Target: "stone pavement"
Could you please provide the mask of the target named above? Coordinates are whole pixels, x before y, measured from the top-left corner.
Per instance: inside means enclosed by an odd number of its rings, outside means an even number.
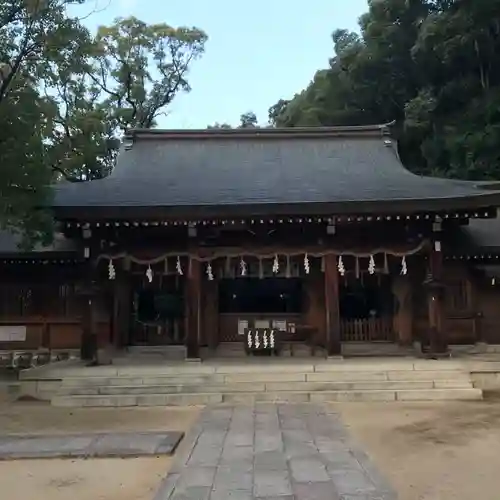
[[[353,444],[338,415],[313,404],[258,404],[254,406],[218,407],[207,407],[202,414],[201,419],[185,440],[171,470],[153,500],[396,500],[396,496],[392,489],[378,473],[364,452]]]
[[[172,455],[183,436],[182,432],[125,432],[121,433],[103,433],[43,436],[34,435],[30,436],[16,435],[0,436],[0,460],[17,459],[23,459],[77,457],[87,458],[92,457],[126,457],[152,455]]]

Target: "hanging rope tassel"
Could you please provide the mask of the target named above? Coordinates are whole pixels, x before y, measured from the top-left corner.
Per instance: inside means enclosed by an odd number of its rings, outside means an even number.
[[[146,272],[146,276],[150,284],[153,280],[153,272],[151,266],[148,266],[148,268]]]
[[[371,255],[369,261],[368,270],[370,275],[372,275],[375,273],[376,267],[373,255]]]
[[[262,259],[263,258],[259,257],[259,269],[258,271],[259,275],[259,279],[263,279],[264,277],[264,271]]]
[[[389,272],[388,257],[386,253],[384,253],[384,266],[383,270],[384,274],[389,274]]]
[[[242,276],[246,276],[247,274],[247,265],[243,258],[243,256],[240,260],[240,275]]]
[[[307,252],[304,257],[304,270],[306,275],[310,274],[310,264]]]
[[[207,268],[206,270],[207,276],[209,281],[213,281],[214,279],[214,277],[211,263],[210,262],[207,264]]]
[[[176,270],[178,274],[182,276],[183,274],[183,272],[181,264],[180,258],[181,257],[177,256],[176,265]]]
[[[404,255],[401,262],[401,275],[407,275],[408,270],[407,267],[406,258]]]
[[[290,258],[287,254],[286,261],[286,270],[285,274],[286,278],[290,278],[291,276],[291,269]]]
[[[342,256],[339,256],[338,261],[338,272],[340,276],[344,276],[346,271],[344,265]]]
[[[168,257],[166,257],[164,261],[164,267],[163,274],[166,275],[168,274],[169,270],[169,266]]]
[[[116,272],[112,259],[109,260],[108,269],[108,274],[109,280],[114,280],[116,277]]]
[[[274,259],[273,264],[272,270],[274,274],[278,274],[279,270],[279,264],[278,255],[276,254]]]

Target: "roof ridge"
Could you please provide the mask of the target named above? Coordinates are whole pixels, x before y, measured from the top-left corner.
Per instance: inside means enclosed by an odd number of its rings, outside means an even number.
[[[365,137],[370,136],[381,137],[390,135],[390,128],[395,122],[383,124],[348,126],[314,127],[265,128],[246,128],[192,129],[130,129],[126,131],[124,140],[133,141],[137,139],[194,139],[225,138],[229,137],[234,138],[295,138],[354,137]]]

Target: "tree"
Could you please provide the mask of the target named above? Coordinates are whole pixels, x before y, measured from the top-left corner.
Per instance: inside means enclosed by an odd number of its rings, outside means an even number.
[[[44,67],[48,61],[55,57],[55,62],[61,62],[87,34],[78,22],[66,15],[66,7],[84,2],[80,0],[6,0],[0,4],[0,162],[1,167],[0,188],[2,203],[0,207],[0,227],[20,230],[28,237],[23,242],[38,238],[46,239],[50,234],[50,220],[47,214],[34,209],[46,200],[50,193],[48,186],[52,180],[53,171],[50,164],[49,143],[53,124],[52,117],[52,99],[45,96],[43,92]]]
[[[258,121],[255,113],[251,111],[245,113],[240,116],[240,123],[239,128],[256,128],[258,125]]]
[[[402,159],[409,168],[419,173],[443,175],[467,179],[490,179],[500,177],[500,68],[498,64],[500,50],[500,0],[370,0],[368,12],[360,19],[361,37],[341,29],[333,32],[334,54],[327,69],[318,71],[309,86],[289,101],[281,100],[269,110],[271,124],[278,126],[350,125],[397,121],[394,129]]]
[[[240,117],[240,123],[237,128],[258,128],[258,121],[255,113],[251,111],[241,114]],[[208,125],[206,129],[232,129],[233,127],[226,123],[221,123],[217,122],[212,125]]]
[[[103,177],[109,173],[114,163],[121,136],[127,128],[152,127],[178,93],[190,90],[187,77],[191,63],[203,53],[206,35],[197,28],[173,28],[165,24],[148,25],[135,18],[119,19],[110,27],[101,27],[94,36],[82,25],[81,20],[68,16],[67,7],[86,0],[6,0],[0,4],[0,190],[2,201],[0,208],[0,227],[21,230],[31,243],[51,234],[46,224],[42,227],[40,221],[51,222],[47,214],[37,208],[46,204],[50,196],[50,184],[57,180],[82,181]]]

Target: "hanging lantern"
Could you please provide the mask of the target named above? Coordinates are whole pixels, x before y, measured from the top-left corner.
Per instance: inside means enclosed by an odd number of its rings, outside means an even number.
[[[340,276],[344,276],[346,271],[345,268],[343,261],[342,256],[339,256],[338,261],[338,272]]]
[[[310,264],[307,252],[304,257],[304,269],[306,274],[309,274],[310,272]]]
[[[369,264],[368,268],[369,274],[373,275],[375,272],[375,267],[376,269],[374,258],[372,254],[370,257]]]
[[[206,271],[207,275],[209,281],[213,281],[214,279],[214,277],[212,267],[210,261],[207,265]]]
[[[151,266],[149,265],[147,270],[146,272],[146,276],[150,284],[153,280],[153,272]]]
[[[176,270],[179,275],[183,275],[183,271],[181,265],[180,257],[178,255],[176,263]]]
[[[108,274],[109,280],[114,280],[116,277],[116,273],[114,265],[112,259],[109,260],[108,269]]]
[[[404,256],[402,257],[401,266],[401,275],[407,275],[408,270],[407,269],[406,257]]]
[[[272,271],[275,275],[276,274],[279,272],[279,264],[278,255],[276,254],[273,262]]]
[[[243,258],[243,256],[240,260],[240,275],[242,276],[246,276],[247,274],[247,265]]]

